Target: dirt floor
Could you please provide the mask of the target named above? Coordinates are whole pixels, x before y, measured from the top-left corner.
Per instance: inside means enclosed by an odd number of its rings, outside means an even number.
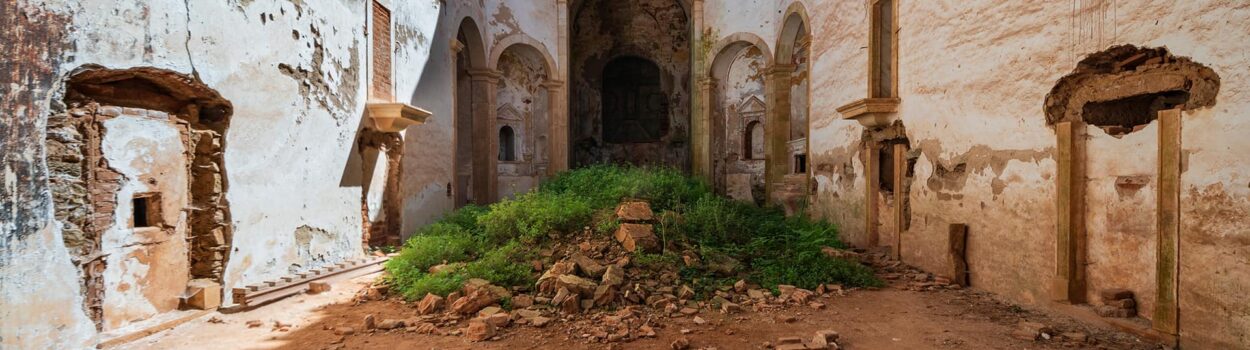
[[[896,281],[879,290],[853,290],[842,296],[832,294],[815,299],[826,306],[822,309],[793,305],[766,310],[726,314],[706,310],[695,315],[656,319],[656,336],[610,343],[588,340],[601,315],[588,315],[556,320],[542,328],[522,324],[501,328],[498,339],[474,344],[459,335],[425,335],[399,328],[391,331],[363,331],[363,320],[370,314],[378,320],[415,318],[415,304],[392,299],[357,303],[352,298],[378,276],[374,275],[337,283],[332,291],[318,295],[298,295],[252,311],[235,314],[214,314],[197,319],[165,332],[121,346],[120,349],[436,349],[669,349],[674,341],[685,337],[693,349],[762,349],[774,345],[780,337],[812,338],[817,331],[832,330],[841,334],[838,344],[845,349],[1160,349],[1164,347],[1100,326],[1092,326],[1061,316],[1026,309],[997,301],[988,293],[965,289],[910,290],[908,283]],[[1013,335],[1025,321],[1041,323],[1050,328],[1050,339],[1023,340]],[[353,327],[358,331],[351,335],[335,335],[334,328]],[[1074,332],[1088,337],[1084,343],[1071,340]],[[696,315],[706,321],[703,325],[694,323]],[[249,328],[248,322],[262,325]],[[445,328],[457,333],[454,326]]]

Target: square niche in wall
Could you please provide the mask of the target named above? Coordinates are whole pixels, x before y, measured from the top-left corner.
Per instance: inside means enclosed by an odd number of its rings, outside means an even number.
[[[159,193],[140,193],[134,195],[132,200],[131,227],[136,228],[163,227],[161,211],[161,197]]]

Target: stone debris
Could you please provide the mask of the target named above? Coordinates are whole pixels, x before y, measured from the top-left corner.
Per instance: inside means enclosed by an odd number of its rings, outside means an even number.
[[[1054,331],[1046,325],[1041,323],[1024,321],[1019,323],[1016,330],[1011,334],[1015,338],[1028,341],[1032,341],[1040,339],[1047,339],[1051,338]]]
[[[464,335],[469,341],[478,342],[485,341],[495,336],[497,332],[497,327],[494,325],[482,319],[471,319],[463,330]]]
[[[689,349],[691,345],[689,339],[684,337],[680,337],[674,341],[670,345],[671,349],[676,350],[684,350]]]
[[[1133,291],[1125,289],[1114,288],[1101,290],[1099,294],[1103,305],[1099,305],[1094,308],[1097,314],[1102,317],[1115,318],[1129,318],[1137,316],[1136,304]]]
[[[308,294],[318,294],[326,292],[331,290],[331,284],[324,282],[308,282]]]

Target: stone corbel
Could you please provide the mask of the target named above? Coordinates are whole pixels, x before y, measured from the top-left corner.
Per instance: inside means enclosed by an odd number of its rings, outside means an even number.
[[[502,74],[498,71],[491,69],[470,69],[468,72],[472,80],[476,81],[480,81],[494,83],[498,83],[502,77]]]
[[[898,107],[901,101],[899,98],[866,98],[849,103],[836,110],[842,115],[844,120],[855,120],[865,127],[874,128],[887,126],[895,120],[897,116]]]
[[[369,118],[373,121],[373,127],[377,130],[383,132],[403,132],[408,126],[423,124],[432,114],[425,110],[402,103],[390,102],[375,102],[373,103],[367,103],[366,108]]]

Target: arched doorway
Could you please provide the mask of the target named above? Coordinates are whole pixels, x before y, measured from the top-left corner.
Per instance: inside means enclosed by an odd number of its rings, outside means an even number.
[[[478,106],[486,102],[486,85],[481,82],[486,70],[486,55],[479,29],[472,18],[466,18],[461,22],[454,44],[455,82],[454,128],[455,132],[453,189],[456,208],[472,203],[487,204],[491,200],[482,196],[488,187],[485,181],[494,181],[486,170],[488,166],[484,160],[479,158],[481,154],[489,154],[482,149],[489,146],[489,140],[484,142],[474,137],[476,124],[486,124],[484,120],[489,117],[489,110]]]
[[[659,66],[647,59],[630,56],[622,56],[609,62],[604,69],[602,90],[603,115],[602,139],[608,144],[648,143],[659,142],[669,133],[669,120],[668,97],[663,90],[661,82],[661,72]]]
[[[811,37],[806,18],[806,11],[800,2],[794,2],[786,12],[781,33],[778,39],[776,63],[770,73],[775,84],[774,103],[777,107],[770,120],[774,127],[770,140],[768,152],[773,155],[773,159],[767,166],[769,172],[767,181],[771,182],[769,198],[773,203],[781,204],[788,213],[796,213],[803,207],[809,193],[815,192],[811,189],[810,172],[808,168],[809,101],[810,91],[810,51]]]
[[[551,97],[558,88],[549,83],[553,65],[548,55],[528,38],[513,38],[514,43],[505,47],[495,58],[499,78],[495,93],[495,129],[493,134],[498,135],[496,147],[499,151],[497,159],[497,198],[508,198],[535,188],[547,174],[551,159],[548,145],[538,144],[550,140],[552,112]]]
[[[720,192],[739,200],[762,204],[766,199],[765,165],[770,156],[767,151],[768,138],[766,132],[762,141],[763,157],[755,158],[748,154],[745,146],[749,139],[748,126],[754,123],[768,131],[769,126],[766,117],[769,107],[767,103],[765,74],[772,61],[767,48],[759,38],[748,34],[734,34],[725,40],[712,63],[710,74],[712,83],[709,109],[713,180],[714,187]]]

